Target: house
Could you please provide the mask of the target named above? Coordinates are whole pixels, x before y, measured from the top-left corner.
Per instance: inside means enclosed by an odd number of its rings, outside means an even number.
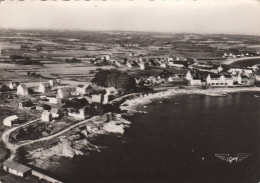
[[[50,104],[61,104],[62,103],[62,99],[53,97],[49,97],[46,99],[48,99]]]
[[[61,111],[57,108],[52,108],[50,112],[52,116],[52,118],[60,118],[61,116]]]
[[[189,81],[192,80],[192,76],[190,71],[188,71],[185,77],[185,79]]]
[[[76,94],[81,95],[89,94],[92,90],[93,92],[93,88],[90,84],[89,82],[88,84],[82,85],[81,84],[77,85],[76,90]]]
[[[41,120],[46,122],[50,122],[52,120],[52,116],[50,112],[46,111],[43,111],[42,115],[41,116]]]
[[[39,87],[38,92],[43,93],[45,93],[51,91],[51,87],[49,83],[40,83]]]
[[[218,73],[223,72],[223,67],[221,65],[217,68],[218,72]]]
[[[6,160],[2,165],[4,170],[13,174],[19,176],[23,177],[31,173],[31,168],[30,168],[26,166],[16,162],[12,160]]]
[[[69,116],[80,119],[85,119],[86,116],[85,113],[86,108],[84,107],[82,108],[77,111],[76,110],[72,111],[69,112],[68,115]]]
[[[107,103],[115,98],[115,95],[119,92],[113,87],[108,87],[110,88],[106,88],[106,92],[103,97],[103,104],[107,104]]]
[[[9,89],[16,89],[20,84],[20,82],[10,82],[9,87]]]
[[[17,93],[18,95],[27,96],[29,95],[28,90],[28,89],[25,84],[20,84],[17,88]]]
[[[197,77],[192,77],[192,78],[189,82],[189,84],[194,86],[198,86],[202,85],[202,83],[201,78]]]
[[[238,78],[238,84],[240,84],[247,85],[249,80],[250,79],[246,76],[244,75],[240,75],[239,73]]]
[[[219,75],[209,74],[207,78],[206,77],[206,81],[207,85],[214,86],[233,86],[234,84],[234,83],[233,79],[231,75]]]
[[[15,115],[11,115],[13,116],[6,117],[3,121],[3,125],[12,127],[14,124],[18,124],[19,118]]]
[[[139,63],[140,70],[145,70],[145,66],[144,63]]]
[[[252,74],[253,74],[253,70],[248,68],[231,68],[227,71],[230,73],[232,73],[232,75],[241,74],[245,73],[243,74],[249,74],[247,75]]]
[[[101,94],[93,94],[91,99],[92,103],[94,102],[99,103],[103,103],[103,95]]]
[[[132,68],[132,67],[131,63],[127,62],[126,65],[128,68]]]
[[[57,96],[55,97],[62,99],[70,97],[72,92],[74,89],[75,88],[67,88],[63,87],[65,88],[59,88],[57,92]]]
[[[54,85],[58,84],[58,80],[49,80],[48,82],[51,87],[56,86]]]

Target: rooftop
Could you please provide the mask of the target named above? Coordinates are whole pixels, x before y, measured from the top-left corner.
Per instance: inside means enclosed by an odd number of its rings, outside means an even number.
[[[13,169],[19,171],[17,172],[25,173],[31,170],[32,169],[19,163],[15,162],[11,160],[5,160],[7,161],[3,162],[3,165],[8,167],[9,168]]]

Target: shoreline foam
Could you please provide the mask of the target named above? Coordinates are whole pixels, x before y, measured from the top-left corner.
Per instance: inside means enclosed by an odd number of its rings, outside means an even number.
[[[208,89],[192,88],[179,89],[181,88],[168,89],[168,90],[155,93],[143,94],[141,94],[141,96],[131,99],[127,99],[124,103],[121,104],[120,108],[121,110],[125,110],[129,112],[137,112],[135,108],[139,105],[144,105],[152,102],[152,100],[168,97],[181,94],[182,95],[193,94],[213,96],[215,97],[218,96],[222,96],[222,97],[229,93],[249,92],[255,92],[259,91],[260,93],[260,87],[241,87],[239,88],[210,88]]]

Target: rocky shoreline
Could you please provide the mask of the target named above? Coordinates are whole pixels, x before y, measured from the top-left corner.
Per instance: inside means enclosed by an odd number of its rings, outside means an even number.
[[[58,159],[62,157],[73,158],[74,156],[87,155],[92,151],[102,151],[102,147],[97,146],[91,143],[90,139],[99,135],[103,135],[116,134],[120,136],[124,134],[124,129],[128,127],[131,123],[122,117],[122,114],[108,113],[103,115],[92,121],[74,128],[57,139],[57,144],[46,147],[42,147],[30,150],[27,151],[26,159],[30,164],[43,169],[47,169],[53,163],[58,163]],[[214,97],[217,96],[224,96],[229,93],[247,92],[254,91],[259,91],[260,93],[260,88],[256,87],[243,87],[239,88],[211,88],[207,89],[193,88],[173,88],[163,91],[155,93],[151,93],[135,95],[135,98],[127,99],[121,104],[120,109],[126,112],[124,115],[132,115],[136,113],[143,113],[143,111],[137,111],[136,107],[140,105],[144,105],[152,102],[153,100],[167,98],[176,95],[185,95],[189,94],[206,95]]]
[[[53,145],[46,147],[42,147],[34,149],[27,150],[26,159],[30,164],[39,168],[46,169],[53,163],[58,163],[58,159],[62,157],[71,158],[75,156],[82,155],[88,155],[92,151],[101,151],[102,147],[97,146],[93,144],[91,144],[90,139],[99,135],[106,135],[115,134],[120,136],[124,134],[124,129],[128,127],[131,123],[123,118],[118,114],[107,113],[99,117],[98,119],[86,124],[79,126],[64,134],[65,135],[57,137],[57,142]],[[108,116],[113,116],[108,122]]]

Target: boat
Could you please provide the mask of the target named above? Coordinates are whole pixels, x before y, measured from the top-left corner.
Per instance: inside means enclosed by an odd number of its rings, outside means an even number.
[[[258,95],[254,95],[254,97],[258,98],[259,96]]]

